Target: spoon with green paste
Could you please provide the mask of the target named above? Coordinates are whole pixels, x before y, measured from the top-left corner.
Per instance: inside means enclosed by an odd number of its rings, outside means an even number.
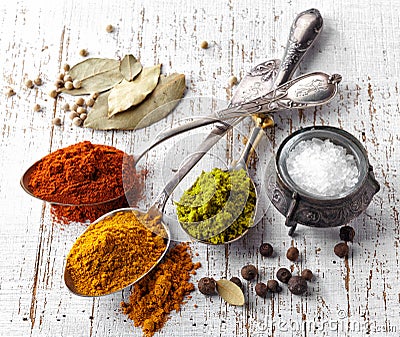
[[[255,185],[247,170],[247,162],[249,157],[261,138],[257,133],[252,133],[238,160],[234,160],[226,171],[216,167],[207,173],[203,171],[190,188],[185,191],[179,201],[175,202],[178,219],[183,230],[194,240],[214,245],[231,243],[242,238],[255,223],[258,204],[258,193]],[[273,121],[269,117],[262,126],[263,129],[273,126]]]

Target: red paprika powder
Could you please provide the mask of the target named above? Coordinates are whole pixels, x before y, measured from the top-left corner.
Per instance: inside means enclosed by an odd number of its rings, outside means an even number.
[[[93,144],[88,141],[84,141],[58,150],[42,158],[30,176],[29,187],[34,195],[53,204],[51,211],[53,217],[62,222],[74,221],[78,222],[93,221],[102,215],[112,210],[134,204],[142,196],[144,172],[136,173],[133,156],[127,154],[111,146]],[[123,190],[130,190],[129,203]],[[129,189],[134,185],[134,190]]]

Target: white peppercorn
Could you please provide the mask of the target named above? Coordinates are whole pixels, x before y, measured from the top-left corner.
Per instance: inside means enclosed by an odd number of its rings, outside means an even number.
[[[73,119],[79,116],[78,115],[76,111],[71,111],[69,115],[69,119],[71,120],[75,120]]]
[[[86,103],[86,104],[88,107],[92,107],[93,106],[95,102],[94,99],[90,98],[89,98]]]
[[[82,120],[78,117],[75,117],[72,122],[73,122],[74,125],[79,126],[82,124]]]
[[[54,90],[52,90],[47,94],[52,98],[56,98],[58,94],[57,90],[53,89]]]
[[[76,90],[77,89],[81,88],[81,81],[77,80],[74,80],[73,82],[73,86]]]
[[[109,23],[106,27],[106,32],[110,33],[114,31],[114,27],[110,24]]]
[[[28,79],[26,80],[25,81],[25,86],[28,88],[32,89],[34,86],[33,82],[31,81],[33,80]]]
[[[64,86],[67,90],[71,90],[74,89],[73,83],[70,81],[66,81],[68,82],[65,82]]]
[[[77,110],[76,110],[78,114],[86,113],[86,111],[87,111],[85,107],[79,106]]]
[[[80,97],[76,99],[75,104],[77,104],[79,106],[83,106],[85,104],[85,100],[81,97]]]
[[[42,79],[39,77],[38,77],[34,80],[34,84],[38,86],[41,86],[42,84]]]
[[[53,117],[52,123],[53,125],[60,126],[61,124],[61,119],[59,117],[55,117],[54,119]]]

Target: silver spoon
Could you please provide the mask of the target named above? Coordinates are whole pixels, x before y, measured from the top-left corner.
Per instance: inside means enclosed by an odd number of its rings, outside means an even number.
[[[124,208],[115,210],[104,215],[89,225],[76,241],[75,243],[89,231],[99,222],[118,213],[125,212],[136,212],[144,215],[146,214],[154,218],[159,217],[163,218],[165,205],[169,197],[175,188],[193,166],[184,164],[180,168],[167,183],[161,192],[156,198],[152,205],[147,212],[136,208]],[[174,228],[175,231],[172,235],[170,229],[163,221],[161,222],[166,234],[165,238],[166,248],[162,255],[158,258],[157,262],[142,275],[134,280],[128,285],[121,286],[121,287],[110,292],[95,296],[80,292],[75,285],[72,277],[68,270],[69,263],[68,258],[69,254],[68,254],[64,270],[64,282],[69,290],[76,295],[87,297],[98,297],[108,295],[120,291],[125,288],[134,284],[140,280],[152,270],[163,258],[167,252],[170,245],[171,239],[178,240],[183,239],[182,234],[183,232],[181,228]],[[247,144],[240,158],[236,164],[232,164],[231,170],[243,168],[247,170],[246,162],[253,144],[252,138]],[[246,234],[248,230],[247,230],[235,239],[224,243],[229,243],[238,240]],[[252,180],[251,179],[256,195],[257,200],[257,191]],[[256,215],[256,209],[253,214]],[[185,237],[183,241],[187,241]]]
[[[170,194],[179,182],[202,157],[232,126],[242,120],[245,116],[241,116],[230,123],[219,123],[212,132],[201,145],[196,153],[190,159],[174,176],[166,186],[157,198],[153,206],[149,209],[149,213],[162,214],[163,209]],[[291,37],[288,42],[288,47],[290,46],[291,53],[285,53],[294,57],[286,57],[284,67],[280,67],[278,78],[289,78],[294,71],[303,55],[309,49],[307,48],[297,50],[295,45],[291,45],[293,41],[295,42],[307,30],[318,32],[321,26],[317,23],[322,23],[318,10],[310,10],[302,13],[297,17],[292,27],[291,33]],[[265,92],[269,92],[271,87],[275,80],[276,74],[279,64],[279,60],[272,60],[263,63],[252,69],[255,73],[251,73],[244,78],[237,89],[231,103],[236,103],[241,100],[242,96],[239,88],[247,89],[251,83],[260,83],[259,88],[261,89],[261,93]],[[64,274],[65,283],[70,290],[78,295],[84,296],[84,294],[78,294],[69,274]],[[295,27],[297,21],[306,18],[310,18],[310,16],[314,18],[314,23],[309,22],[302,25],[302,28]],[[162,137],[158,137],[158,141],[146,151],[138,157],[137,162],[149,150],[158,144],[162,141]],[[167,227],[164,225],[168,234],[167,246],[169,245],[171,237]],[[21,186],[25,186],[24,176],[21,180]],[[164,138],[164,140],[173,136],[173,133]],[[160,262],[167,250],[166,250],[159,260]],[[107,214],[112,216],[116,211]],[[133,284],[141,278],[132,281]],[[29,193],[29,189],[24,189]],[[293,27],[297,30],[295,33]],[[125,211],[132,211],[130,209]]]
[[[120,291],[125,288],[139,281],[144,277],[159,264],[164,257],[168,250],[171,240],[171,236],[169,228],[162,221],[161,224],[166,234],[164,238],[165,244],[165,249],[164,251],[153,265],[145,272],[140,276],[132,280],[131,284],[122,286],[121,287],[110,292],[95,296],[83,293],[78,290],[70,273],[68,269],[69,265],[69,261],[67,256],[64,271],[64,281],[68,289],[74,294],[79,296],[88,297],[99,297],[111,294]],[[122,208],[110,212],[102,216],[88,226],[84,232],[79,236],[82,237],[88,231],[92,229],[94,225],[107,218],[112,217],[118,213],[124,212],[135,213],[137,217],[137,213],[144,215],[144,212],[138,209],[130,208]],[[148,213],[153,212],[154,216],[160,215],[157,210],[150,209]]]
[[[263,62],[251,69],[249,73],[243,78],[233,96],[229,107],[236,106],[241,102],[246,102],[253,98],[267,94],[276,86],[283,83],[289,79],[312,44],[321,31],[323,21],[319,11],[315,9],[309,9],[297,15],[291,27],[283,61],[277,60],[270,60]],[[246,116],[239,115],[231,120],[224,123],[218,123],[196,153],[196,158],[192,157],[194,162],[199,161],[209,149],[232,127],[241,121]],[[150,146],[142,152],[139,156],[135,156],[136,163],[149,151],[162,142],[174,136],[203,125],[197,121],[181,126],[159,134]],[[28,168],[21,177],[20,184],[26,193],[35,198],[39,198],[33,194],[29,186],[30,178],[39,161]],[[78,206],[95,206],[113,201],[125,197],[122,195],[106,201],[94,204],[82,204]],[[69,206],[77,206],[63,203],[52,202],[51,200],[44,200],[54,205]]]
[[[246,102],[236,103],[229,107],[209,115],[197,117],[192,117],[194,120],[185,124],[160,133],[156,137],[150,146],[145,149],[142,153],[135,157],[135,162],[137,162],[149,151],[164,141],[181,133],[186,132],[201,127],[216,123],[222,124],[225,128],[229,129],[244,117],[249,116],[254,116],[263,119],[267,117],[272,113],[285,109],[303,109],[323,105],[332,100],[338,91],[338,85],[342,79],[341,75],[337,74],[330,75],[322,72],[313,72],[298,77],[281,85],[262,96],[258,97]],[[212,144],[206,139],[207,144]],[[216,144],[213,141],[212,145]]]
[[[253,114],[257,116],[261,119],[258,130],[272,126],[264,123],[269,113],[286,108],[302,108],[324,104],[332,99],[336,95],[338,84],[341,80],[341,76],[336,74],[331,76],[324,73],[318,72],[304,75],[297,78],[284,84],[262,97],[250,101],[246,103],[240,103],[233,105],[233,107],[222,111],[215,114],[219,120],[230,118],[236,113],[245,114]],[[259,132],[253,130],[249,142],[245,148],[241,158],[234,166],[231,166],[231,170],[243,168],[247,170],[246,162],[254,143],[257,144],[260,139],[258,136]],[[209,234],[207,239],[201,235],[198,237],[194,236],[187,228],[188,224],[181,224],[184,229],[192,238],[206,243],[210,243],[208,239],[222,232],[232,224],[227,224],[217,233]],[[213,122],[215,117],[208,117],[204,118],[199,122],[204,123]],[[239,239],[244,235],[240,235],[237,239]],[[250,180],[254,187],[254,182]],[[233,242],[233,240],[225,243]]]
[[[323,24],[323,20],[320,12],[316,9],[312,8],[299,13],[295,18],[291,26],[289,35],[284,55],[282,62],[276,59],[269,60],[259,64],[251,69],[247,75],[242,79],[231,100],[229,107],[236,105],[267,94],[273,89],[289,80],[310,48],[321,32]],[[237,124],[245,118],[245,116],[239,116],[225,123],[217,123],[211,132],[197,150],[195,155],[191,157],[193,165],[203,157],[205,153],[219,141],[233,126]],[[198,126],[195,120],[194,122],[162,133],[158,135],[150,147],[137,157],[135,161],[138,161],[151,149],[165,140],[178,134],[192,129]],[[257,118],[258,126],[253,130],[258,134],[263,123],[263,119]]]
[[[337,86],[341,79],[340,75],[329,76],[323,73],[315,73],[301,76],[279,87],[272,92],[258,99],[247,102],[222,111],[201,120],[204,125],[210,124],[223,119],[228,119],[245,114],[249,115],[253,114],[265,117],[267,112],[275,111],[284,106],[289,107],[304,107],[320,105],[332,99],[337,91]],[[136,209],[135,211],[142,213],[146,213],[153,217],[159,216],[162,218],[166,202],[175,188],[191,169],[194,165],[192,161],[188,161],[177,172],[166,185],[153,204],[147,212]],[[78,292],[66,267],[64,276],[65,282],[68,288],[77,295],[86,295]],[[242,167],[245,164],[254,140],[258,137],[254,132],[250,141],[243,154],[243,160],[239,161]],[[168,247],[171,240],[171,233],[167,230],[167,236],[166,241]],[[239,239],[248,232],[246,231],[234,239]],[[132,280],[132,284],[138,281],[142,277]],[[122,211],[132,212],[132,209],[123,209]],[[167,251],[166,249],[158,261],[160,261]],[[105,216],[112,216],[117,210]],[[207,142],[202,144],[207,147]],[[87,230],[91,229],[92,223]],[[121,290],[123,288],[113,291],[113,292]],[[229,243],[234,240],[225,242]],[[227,224],[227,228],[231,224]],[[165,224],[162,225],[166,228]]]
[[[247,142],[238,160],[233,160],[230,165],[227,171],[232,172],[236,170],[245,170],[247,176],[251,185],[247,191],[254,190],[255,196],[255,205],[252,217],[249,221],[247,228],[239,235],[229,240],[219,243],[212,242],[212,238],[222,233],[229,228],[235,224],[233,223],[227,223],[223,226],[218,222],[218,229],[213,230],[209,227],[206,235],[199,233],[199,235],[194,234],[189,228],[194,225],[201,226],[201,222],[193,223],[180,223],[183,230],[193,239],[200,242],[213,245],[224,244],[228,244],[241,239],[242,237],[246,235],[250,228],[256,225],[255,219],[259,203],[258,194],[257,189],[253,180],[249,175],[247,163],[250,156],[251,155],[261,139],[256,133],[252,133],[250,138]],[[274,124],[272,119],[266,119],[261,128],[268,128],[273,126]],[[238,205],[238,212],[242,211],[245,205]],[[235,189],[233,186],[230,197],[235,193]],[[229,203],[228,199],[227,203]]]
[[[303,75],[280,86],[261,97],[256,98],[244,103],[237,103],[228,108],[203,117],[178,127],[162,133],[156,137],[155,141],[146,149],[140,155],[135,158],[136,163],[151,149],[167,139],[180,133],[211,124],[223,122],[226,127],[230,128],[235,121],[244,116],[256,116],[262,118],[266,118],[269,114],[283,109],[300,108],[306,108],[325,104],[331,100],[337,92],[338,88],[338,84],[341,80],[341,76],[337,74],[330,75],[320,72],[316,72]],[[25,171],[20,181],[22,187],[27,193],[36,198],[29,186],[30,176],[40,161],[38,161]],[[208,151],[215,143],[212,137],[202,144]],[[95,204],[89,204],[93,206],[113,201],[122,197],[123,195],[110,200]],[[52,203],[67,206],[66,204],[51,202],[51,200],[44,200]],[[81,206],[88,206],[90,205],[78,205]]]

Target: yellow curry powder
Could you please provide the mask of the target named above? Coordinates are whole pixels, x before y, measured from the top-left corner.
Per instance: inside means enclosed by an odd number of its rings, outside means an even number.
[[[66,269],[70,275],[76,289],[81,295],[96,296],[107,294],[119,290],[135,281],[152,267],[166,250],[165,235],[164,229],[161,224],[161,217],[152,218],[139,212],[124,211],[108,217],[90,226],[88,230],[79,237],[68,255]]]
[[[162,262],[148,275],[133,286],[128,302],[121,302],[122,311],[134,322],[134,326],[142,328],[145,337],[152,337],[156,331],[160,330],[168,319],[171,311],[179,311],[181,306],[184,302],[185,296],[195,289],[193,283],[189,283],[191,275],[197,273],[194,271],[201,266],[199,262],[193,264],[191,256],[190,249],[188,243],[179,243],[170,250]]]

